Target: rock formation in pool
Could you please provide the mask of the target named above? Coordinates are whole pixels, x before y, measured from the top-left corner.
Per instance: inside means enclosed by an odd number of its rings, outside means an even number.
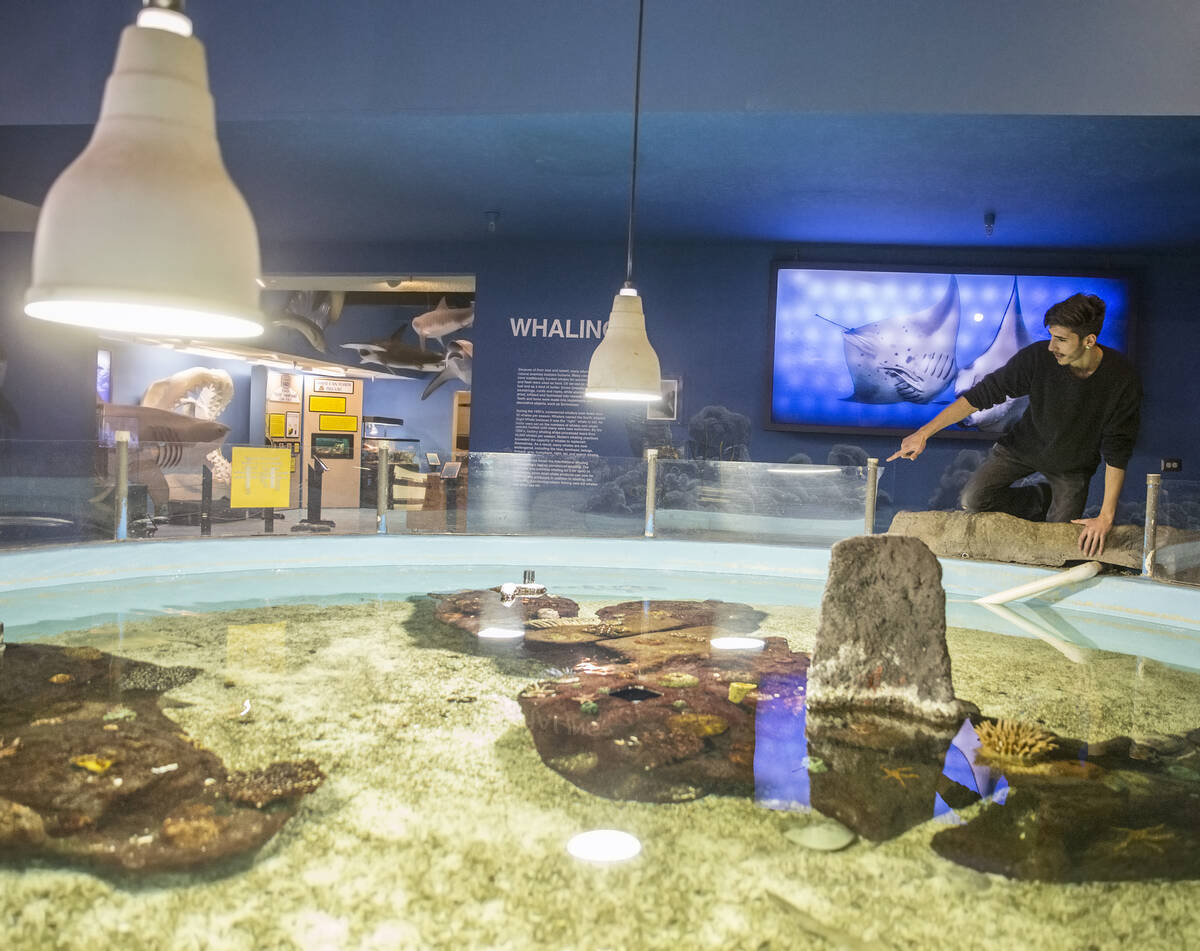
[[[939,563],[920,539],[876,535],[842,541],[833,550],[813,657],[790,650],[783,638],[766,637],[760,650],[723,651],[712,648],[713,637],[754,631],[765,615],[746,605],[712,601],[627,601],[581,618],[573,601],[562,614],[535,598],[522,609],[526,649],[571,661],[563,675],[531,685],[517,698],[538,751],[546,765],[580,788],[607,798],[679,803],[709,794],[747,795],[778,808],[817,810],[872,841],[885,841],[933,819],[956,823],[933,836],[933,849],[958,864],[1021,879],[1072,881],[1200,878],[1200,732],[1087,745],[1034,724],[996,721],[954,695]],[[487,599],[467,591],[439,604],[438,616],[478,631]]]
[[[14,644],[0,658],[0,859],[17,860],[39,857],[119,872],[142,873],[194,869],[257,850],[295,813],[300,798],[318,787],[325,777],[313,761],[275,763],[263,770],[229,773],[216,755],[200,747],[160,710],[158,695],[197,676],[197,669],[161,666],[127,660],[92,648]]]
[[[832,548],[809,679],[809,710],[850,709],[956,725],[974,708],[955,699],[946,639],[945,594],[941,584],[941,566],[929,548],[918,539],[896,536],[860,536],[839,541]]]

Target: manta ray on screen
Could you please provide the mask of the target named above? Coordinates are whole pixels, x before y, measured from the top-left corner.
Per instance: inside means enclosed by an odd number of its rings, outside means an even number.
[[[1001,367],[1018,351],[1034,341],[1024,321],[1017,286],[1017,280],[1014,275],[1012,290],[1000,325],[994,338],[985,351],[970,364],[961,370],[955,382],[955,394],[960,395],[988,374]],[[1022,415],[1028,404],[1028,396],[1008,399],[997,405],[971,414],[962,420],[962,425],[988,432],[1004,432]]]
[[[876,404],[906,402],[929,403],[949,386],[957,371],[956,345],[960,316],[958,281],[951,275],[945,294],[937,304],[916,313],[885,318],[853,328],[842,327],[846,363],[854,384],[854,392],[846,400]]]

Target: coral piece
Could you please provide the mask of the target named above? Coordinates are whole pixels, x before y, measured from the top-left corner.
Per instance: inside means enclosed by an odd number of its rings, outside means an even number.
[[[115,761],[110,758],[102,757],[88,754],[73,757],[70,761],[73,766],[84,769],[96,775],[102,775],[109,770]]]
[[[1004,760],[1014,760],[1030,762],[1043,758],[1055,750],[1058,744],[1057,737],[1052,733],[1025,722],[1001,719],[997,721],[983,721],[975,728],[981,744],[977,754],[981,759]]]
[[[296,799],[317,789],[325,777],[315,762],[310,759],[299,762],[275,763],[263,770],[249,772],[237,771],[230,774],[221,792],[224,797],[235,802],[244,803],[260,808],[279,801]]]
[[[718,735],[725,732],[729,726],[728,721],[722,717],[712,714],[680,713],[668,722],[668,728],[672,730],[679,730],[691,733],[702,738]]]

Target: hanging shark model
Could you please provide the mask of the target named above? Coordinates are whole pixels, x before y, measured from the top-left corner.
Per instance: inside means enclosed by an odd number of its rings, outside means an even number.
[[[404,343],[402,339],[406,329],[402,327],[390,337],[382,340],[363,343],[348,343],[340,345],[346,349],[354,350],[359,354],[361,364],[377,364],[394,371],[438,372],[446,368],[447,354],[420,349]]]
[[[1009,300],[996,335],[985,351],[970,364],[959,372],[955,382],[955,393],[960,395],[988,374],[1001,367],[1019,350],[1031,343],[1034,339],[1024,322],[1015,275]],[[1028,396],[1008,399],[997,405],[971,414],[962,420],[963,426],[976,428],[985,432],[1004,432],[1023,414],[1028,404]]]
[[[944,391],[954,378],[956,371],[956,342],[960,317],[960,304],[957,280],[951,275],[945,294],[938,303],[914,314],[886,318],[853,328],[842,328],[845,357],[854,385],[854,393],[846,399],[858,402],[879,404],[903,402],[928,403]]]
[[[424,400],[445,383],[451,379],[460,379],[469,387],[472,382],[473,345],[470,340],[452,340],[448,345],[445,357],[445,368],[435,377],[431,380],[422,393],[420,399]]]
[[[420,347],[424,351],[428,339],[434,339],[441,343],[444,337],[472,326],[474,319],[474,303],[464,308],[450,308],[447,304],[446,298],[442,297],[436,308],[414,317],[411,322],[411,327],[420,340]]]
[[[323,353],[328,352],[325,331],[340,319],[345,299],[345,293],[340,291],[291,291],[282,311],[271,319],[273,324],[301,333],[313,349]]]

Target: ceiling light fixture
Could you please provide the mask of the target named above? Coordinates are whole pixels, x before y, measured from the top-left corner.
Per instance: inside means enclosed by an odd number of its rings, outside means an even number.
[[[27,292],[25,310],[32,317],[104,330],[200,337],[252,337],[263,333],[259,296],[260,259],[257,232],[249,208],[225,169],[217,143],[214,105],[209,90],[203,45],[192,35],[183,0],[145,0],[136,24],[124,28],[93,136],[84,151],[54,182],[41,209],[34,241],[32,285]]]
[[[589,398],[623,401],[651,402],[661,399],[661,372],[659,360],[647,336],[642,302],[633,284],[633,236],[634,232],[640,104],[641,57],[644,11],[644,0],[639,0],[639,11],[635,65],[635,82],[630,192],[627,222],[626,282],[615,298],[605,334],[591,357],[585,394]]]

